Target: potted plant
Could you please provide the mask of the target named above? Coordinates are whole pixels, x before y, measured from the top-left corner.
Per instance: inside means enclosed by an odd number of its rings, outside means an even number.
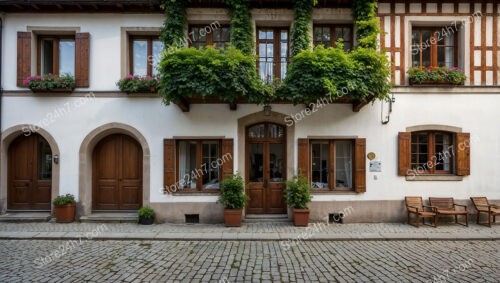
[[[75,81],[74,77],[68,74],[62,75],[61,76],[50,74],[46,74],[42,76],[31,76],[27,78],[23,81],[24,85],[30,88],[34,93],[51,92],[70,93],[74,90],[75,86]]]
[[[466,79],[466,76],[459,68],[455,67],[448,68],[446,67],[429,67],[425,68],[413,67],[407,71],[409,79],[411,85],[462,85]]]
[[[155,215],[155,213],[153,209],[148,207],[143,207],[138,210],[139,224],[146,225],[150,225],[154,223]]]
[[[125,92],[128,94],[133,93],[156,93],[158,88],[159,76],[141,76],[133,75],[129,74],[129,75],[122,79],[117,82],[117,86],[119,87],[120,91]]]
[[[286,181],[287,189],[284,190],[287,202],[287,204],[294,209],[293,210],[294,226],[307,226],[308,224],[310,211],[307,205],[312,199],[311,194],[311,188],[308,181],[306,177],[300,175],[298,176],[294,176],[292,181]]]
[[[242,218],[243,208],[248,200],[248,198],[245,194],[244,189],[244,183],[242,178],[239,174],[235,174],[230,178],[223,180],[220,186],[220,194],[218,202],[225,206],[224,215],[224,222],[226,227],[240,227]]]
[[[74,196],[71,194],[67,194],[65,195],[57,196],[53,201],[54,207],[54,211],[56,218],[56,222],[59,223],[70,223],[74,221],[75,215],[75,204],[76,202]]]

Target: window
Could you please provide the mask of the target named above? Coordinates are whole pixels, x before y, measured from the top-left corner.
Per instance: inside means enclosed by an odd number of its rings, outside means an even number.
[[[272,81],[276,78],[280,79],[284,79],[286,74],[288,61],[289,61],[289,53],[288,30],[280,28],[259,28],[257,34],[257,44],[258,64],[259,74],[261,78],[268,81]]]
[[[311,141],[310,147],[311,153],[311,175],[312,187],[316,189],[345,190],[353,190],[353,140],[320,140],[318,141]]]
[[[326,47],[334,47],[336,42],[341,39],[344,45],[344,50],[351,50],[353,43],[353,30],[352,25],[314,25],[314,46],[322,45]]]
[[[223,48],[230,44],[230,28],[226,26],[208,25],[206,26],[190,26],[189,31],[188,38],[189,46],[197,48],[201,47],[212,46],[215,48]]]
[[[217,140],[208,140],[204,141],[198,140],[181,140],[177,142],[178,169],[179,175],[178,177],[180,189],[193,189],[197,190],[214,189],[219,189],[220,171],[220,142]]]
[[[163,43],[160,41],[158,36],[130,36],[130,73],[134,75],[143,76],[154,76],[158,74],[157,68],[161,57],[161,53],[163,50]]]
[[[453,144],[453,134],[445,132],[438,132],[427,131],[423,132],[411,132],[411,169],[420,172],[424,171],[427,174],[451,174],[454,172],[453,159],[455,151]]]
[[[449,31],[445,28],[413,28],[412,35],[412,67],[450,67],[457,66],[457,37],[453,32]]]
[[[75,76],[75,36],[39,36],[38,41],[38,73],[41,75],[50,74],[63,75],[67,74]]]

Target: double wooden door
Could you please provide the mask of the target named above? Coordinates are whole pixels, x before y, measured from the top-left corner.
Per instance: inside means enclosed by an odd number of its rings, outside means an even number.
[[[268,123],[264,123],[249,127],[247,130],[247,148],[246,152],[247,168],[247,194],[250,199],[246,209],[247,214],[281,214],[286,213],[286,208],[284,194],[286,175],[286,138],[284,126]]]
[[[38,134],[33,133],[28,136],[22,135],[15,139],[9,147],[8,154],[8,209],[17,210],[50,210],[51,206],[52,174],[52,151],[47,141]]]
[[[140,144],[130,136],[122,134],[114,134],[106,137],[98,143],[93,152],[93,210],[136,210],[142,206],[142,179],[143,153]]]

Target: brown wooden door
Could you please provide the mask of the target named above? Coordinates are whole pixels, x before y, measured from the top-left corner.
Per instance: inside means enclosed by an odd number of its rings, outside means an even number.
[[[8,156],[8,209],[17,210],[51,210],[52,160],[52,153],[49,145],[45,139],[37,134],[32,134],[28,136],[23,135],[15,139],[9,147]]]
[[[114,134],[107,137],[100,141],[94,150],[93,157],[93,210],[136,210],[142,206],[142,165],[143,155],[141,145],[131,137],[121,134]]]
[[[268,123],[251,126],[247,131],[247,152],[246,156],[247,164],[247,194],[250,198],[246,211],[250,214],[277,214],[286,213],[286,208],[283,190],[285,189],[284,179],[286,181],[286,154],[285,131],[283,126]]]

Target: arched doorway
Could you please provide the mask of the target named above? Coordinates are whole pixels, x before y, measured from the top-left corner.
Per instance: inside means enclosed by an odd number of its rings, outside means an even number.
[[[278,124],[266,122],[252,125],[247,127],[246,132],[246,169],[247,195],[251,198],[245,211],[249,214],[282,214],[287,212],[285,203],[284,194],[286,175],[286,130],[284,126]]]
[[[8,195],[7,208],[11,210],[51,210],[52,174],[52,151],[50,145],[43,137],[35,133],[28,135],[21,135],[14,139],[10,145],[8,151]]]
[[[98,142],[93,151],[92,164],[93,187],[92,196],[93,210],[136,210],[142,206],[143,192],[143,153],[141,145],[133,138],[124,134],[113,134],[107,136]]]

